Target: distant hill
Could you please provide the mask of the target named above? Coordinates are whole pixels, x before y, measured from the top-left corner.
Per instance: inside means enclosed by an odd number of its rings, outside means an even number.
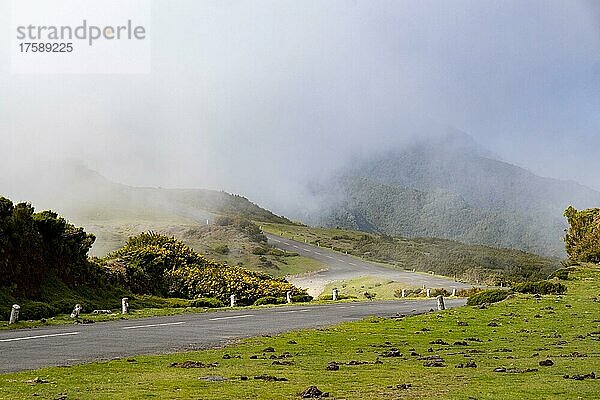
[[[453,131],[433,139],[419,142],[400,150],[394,150],[360,161],[341,171],[329,182],[316,192],[322,200],[322,208],[308,218],[311,223],[412,237],[439,237],[498,247],[509,247],[547,255],[564,256],[563,231],[567,227],[561,212],[571,203],[586,208],[600,203],[600,193],[574,182],[540,177],[522,168],[502,161],[480,146],[466,134]]]
[[[150,229],[163,230],[168,226],[201,224],[205,225],[207,220],[212,221],[219,216],[229,216],[264,222],[291,223],[288,219],[276,215],[241,196],[220,191],[203,189],[171,189],[128,186],[110,181],[96,172],[80,164],[71,164],[50,168],[41,168],[32,173],[23,175],[8,182],[0,181],[4,195],[17,199],[25,199],[32,202],[38,209],[49,208],[69,217],[73,223],[96,235],[97,239],[91,252],[94,255],[102,255],[123,245],[125,237]]]

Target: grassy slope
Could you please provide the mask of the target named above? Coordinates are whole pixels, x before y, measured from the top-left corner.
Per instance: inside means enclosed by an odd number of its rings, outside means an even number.
[[[319,228],[297,225],[266,223],[259,223],[265,232],[281,235],[297,240],[328,247],[370,260],[392,264],[402,268],[426,272],[432,271],[439,275],[456,276],[461,280],[492,285],[497,285],[503,280],[511,280],[515,277],[522,279],[543,279],[560,266],[560,260],[545,257],[510,249],[499,249],[486,246],[470,245],[450,240],[431,238],[415,238],[387,237],[363,232],[330,228]]]
[[[260,245],[234,226],[201,225],[186,219],[176,217],[170,218],[166,217],[158,220],[140,219],[134,221],[126,218],[122,218],[88,221],[86,225],[87,231],[92,232],[98,237],[91,253],[96,256],[103,256],[122,247],[128,237],[144,232],[151,231],[175,237],[208,258],[234,265],[239,265],[249,269],[264,272],[277,277],[313,271],[324,268],[323,264],[317,261],[300,256],[295,253],[289,253],[285,256],[266,254],[262,257],[252,253],[252,249]],[[223,245],[228,245],[229,251],[226,255],[217,250]]]
[[[355,399],[430,398],[455,399],[521,399],[525,398],[550,399],[597,398],[597,381],[564,379],[563,375],[585,374],[600,369],[600,309],[597,305],[600,288],[600,271],[597,266],[587,266],[578,270],[567,283],[569,290],[565,296],[543,296],[540,300],[528,295],[521,295],[483,309],[467,307],[400,319],[369,319],[359,322],[341,324],[327,329],[294,332],[271,338],[265,337],[250,339],[229,348],[170,355],[135,357],[135,361],[119,360],[65,368],[52,368],[0,376],[0,399],[26,398],[36,394],[44,398],[53,398],[62,393],[77,399],[134,399],[151,397],[165,399],[259,399],[296,398],[298,392],[313,384],[337,398]],[[170,363],[186,361],[219,362],[218,367],[195,369],[170,368]],[[251,355],[279,355],[289,351],[293,365],[273,365],[270,359],[250,359]],[[425,367],[419,357],[411,354],[411,349],[423,356],[437,355],[444,359],[444,368]],[[260,373],[287,378],[289,382],[266,382],[252,378]],[[518,373],[493,372],[498,367],[524,369],[533,368],[538,371]],[[224,382],[206,382],[198,378],[215,375],[230,378]],[[391,348],[397,347],[404,357],[380,357]],[[379,357],[383,364],[345,365],[352,360],[374,362]],[[325,366],[332,361],[343,363],[338,371],[326,371]],[[554,366],[542,367],[537,364],[548,357],[554,361]],[[454,368],[470,360],[477,364],[477,368]],[[26,383],[37,376],[49,382],[40,384]],[[273,346],[276,353],[262,353],[263,348]],[[412,384],[409,389],[397,389],[396,384]],[[441,338],[450,345],[429,343]],[[225,353],[242,357],[223,359]],[[466,339],[468,346],[453,344]],[[239,376],[250,376],[248,381],[241,380]],[[498,326],[487,326],[493,320]]]

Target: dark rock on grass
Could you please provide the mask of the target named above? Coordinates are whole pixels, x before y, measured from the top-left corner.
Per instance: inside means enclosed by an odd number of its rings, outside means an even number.
[[[410,354],[411,356],[420,357],[420,354],[414,351],[413,350]]]
[[[338,371],[340,368],[337,362],[331,362],[326,366],[326,370],[331,371]]]
[[[425,327],[421,329],[421,332],[428,332],[432,330],[430,329]]]
[[[412,385],[410,384],[402,383],[404,384],[399,384],[394,386],[392,385],[391,385],[387,387],[388,389],[397,390],[406,390],[412,387]]]
[[[429,352],[433,352],[433,348],[430,347],[430,349],[429,347],[427,351]]]
[[[426,367],[444,367],[446,366],[443,361],[439,360],[434,360],[436,361],[427,361],[423,363],[423,366]]]
[[[490,322],[486,325],[489,327],[497,327],[500,325],[497,322],[493,321]]]
[[[209,382],[221,382],[229,380],[225,377],[221,376],[204,376],[206,377],[201,377],[197,379]]]
[[[327,392],[323,392],[320,390],[315,386],[311,386],[304,391],[298,394],[303,398],[324,398],[329,397],[329,393]]]
[[[258,359],[258,355],[252,355],[248,358],[253,359]]]
[[[455,346],[468,346],[468,342],[464,341],[457,341],[452,344]]]
[[[596,379],[596,376],[594,372],[592,372],[587,374],[581,375],[578,374],[569,376],[570,375],[564,375],[563,378],[568,379],[577,380],[582,381],[580,380],[591,379]]]
[[[130,363],[135,363],[138,361],[134,358],[128,358],[126,361]]]
[[[288,344],[292,344],[290,345],[297,344],[297,342],[293,340],[291,340],[286,343]]]
[[[457,363],[456,368],[477,368],[477,366],[475,362],[474,361],[470,361],[465,364],[458,364]]]
[[[240,380],[245,381],[249,380],[248,379],[248,377],[246,376],[240,376]]]
[[[448,345],[449,344],[441,339],[436,339],[438,340],[430,341],[429,344]]]
[[[272,365],[276,365],[285,366],[293,365],[295,363],[292,361],[281,361],[277,360],[272,362]]]
[[[254,379],[257,380],[262,380],[270,382],[281,381],[281,382],[288,381],[288,379],[284,377],[277,377],[264,374],[263,375],[255,376]]]
[[[393,348],[388,351],[384,353],[381,354],[382,357],[402,357],[402,353],[397,349]]]
[[[222,356],[223,359],[229,359],[236,358],[241,359],[241,356],[239,355],[233,355],[233,356],[229,354],[228,355],[227,353]]]
[[[495,369],[494,368],[494,372],[507,373],[523,373],[538,372],[538,368],[528,368],[524,369],[510,368],[499,367]]]
[[[461,321],[459,321],[457,322],[458,326],[468,326],[469,324],[467,322]]]
[[[270,353],[275,352],[275,349],[272,347],[268,347],[264,349],[263,348],[263,353],[272,352]]]
[[[433,356],[424,356],[417,359],[420,360],[438,360],[443,362],[444,361],[440,356],[436,355],[431,355]]]
[[[29,380],[28,380],[24,383],[35,384],[43,384],[48,383],[50,382],[46,380],[39,377],[36,377],[36,378]]]
[[[170,364],[170,367],[175,368],[182,368],[186,369],[193,368],[206,368],[217,367],[220,365],[217,363],[205,364],[201,362],[193,361],[186,361],[182,363],[173,362],[175,363]]]
[[[465,339],[467,341],[479,342],[483,342],[484,341],[478,338],[472,337],[470,337]]]
[[[554,364],[553,360],[547,359],[539,362],[539,365],[542,366],[553,366]]]
[[[356,365],[360,365],[371,364],[367,361],[362,361],[352,360],[348,362],[347,361],[347,365],[356,366]]]

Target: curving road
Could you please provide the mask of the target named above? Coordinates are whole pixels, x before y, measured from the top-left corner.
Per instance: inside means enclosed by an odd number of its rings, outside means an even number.
[[[436,307],[436,300],[418,300],[374,302],[340,303],[321,305],[303,305],[210,312],[196,314],[117,321],[84,325],[71,325],[24,330],[0,331],[0,373],[5,373],[51,366],[68,365],[145,354],[156,354],[221,346],[237,339],[266,334],[275,334],[298,329],[323,327],[343,322],[359,320],[369,316],[391,317],[400,314],[413,314],[426,312]],[[465,304],[465,299],[446,299],[446,307],[455,307]]]
[[[271,245],[283,250],[296,252],[305,257],[319,261],[327,265],[327,270],[295,276],[290,276],[286,279],[298,287],[307,288],[311,295],[318,296],[329,282],[351,279],[364,276],[374,276],[405,283],[408,285],[420,287],[424,285],[428,288],[444,288],[448,290],[469,288],[473,285],[457,282],[452,279],[383,266],[382,264],[362,260],[356,257],[348,255],[325,248],[311,245],[271,234],[265,233]]]

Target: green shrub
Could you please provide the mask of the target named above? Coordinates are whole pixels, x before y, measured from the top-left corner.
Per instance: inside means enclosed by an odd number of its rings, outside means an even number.
[[[309,302],[313,300],[313,297],[307,294],[303,295],[299,295],[293,296],[291,298],[293,303],[300,303]]]
[[[227,244],[222,244],[214,247],[213,249],[216,253],[225,255],[228,254],[229,254],[230,250]]]
[[[132,309],[155,308],[183,308],[192,306],[192,301],[186,299],[176,298],[168,298],[150,295],[134,295],[129,298],[129,304]]]
[[[191,301],[191,306],[193,307],[197,307],[218,308],[225,307],[225,304],[220,300],[215,298],[201,297],[202,298],[197,298]]]
[[[22,304],[19,317],[20,320],[38,320],[44,318],[48,318],[56,315],[56,310],[52,308],[49,304],[43,302],[32,301]],[[73,310],[71,309],[69,313]]]
[[[286,302],[286,299],[282,297],[265,296],[267,297],[262,297],[256,300],[254,303],[255,306],[265,305],[272,304],[282,304]]]
[[[526,282],[513,286],[513,290],[520,293],[533,294],[539,294],[543,295],[552,294],[561,294],[565,293],[567,289],[565,285],[557,282],[543,281],[538,281],[536,282]]]
[[[496,289],[494,290],[485,290],[478,293],[470,297],[467,302],[467,305],[472,306],[480,305],[486,303],[494,303],[499,302],[507,298],[509,294],[509,292],[505,290]]]

